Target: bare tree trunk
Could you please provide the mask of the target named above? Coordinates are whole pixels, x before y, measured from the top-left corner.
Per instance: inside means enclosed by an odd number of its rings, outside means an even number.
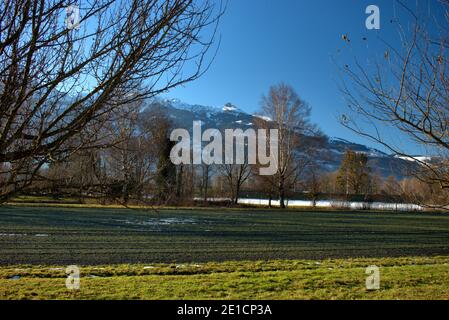
[[[180,199],[182,194],[183,174],[183,165],[181,164],[178,169],[177,182],[177,186],[176,195],[178,199]]]
[[[240,192],[240,185],[238,184],[237,183],[236,188],[234,200],[234,204],[237,205],[238,203],[239,196]]]
[[[191,197],[192,201],[194,199],[196,195],[195,190],[196,185],[195,176],[195,167],[192,163],[191,168],[190,174],[191,184]]]
[[[203,165],[203,192],[204,202],[207,202],[208,195],[208,191],[209,173],[209,166],[207,165]]]
[[[279,192],[280,208],[284,209],[285,207],[286,209],[285,202],[285,177],[281,176],[280,175],[279,184]]]

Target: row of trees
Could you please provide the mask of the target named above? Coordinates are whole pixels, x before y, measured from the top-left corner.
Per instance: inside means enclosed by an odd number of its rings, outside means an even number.
[[[111,119],[95,132],[102,140],[101,147],[80,148],[61,160],[53,159],[37,171],[36,177],[28,187],[16,191],[50,196],[56,199],[69,197],[84,201],[88,199],[102,203],[178,205],[191,205],[197,202],[208,203],[210,198],[221,199],[225,202],[236,205],[240,196],[250,196],[269,199],[270,207],[273,199],[278,199],[282,208],[286,207],[287,199],[298,198],[314,200],[327,199],[370,201],[376,200],[389,201],[409,201],[423,203],[440,204],[447,200],[447,194],[439,189],[436,184],[429,184],[416,178],[398,181],[393,177],[383,178],[369,167],[368,155],[347,150],[342,160],[340,168],[335,172],[323,172],[316,160],[316,156],[327,139],[309,120],[311,107],[299,97],[292,87],[281,83],[272,87],[262,100],[260,112],[262,116],[254,119],[256,128],[276,128],[279,133],[279,154],[275,175],[259,175],[260,164],[251,165],[247,163],[215,165],[172,164],[170,153],[175,143],[169,139],[174,125],[165,114],[164,107],[157,99],[146,105],[142,101],[123,105],[119,111],[110,112]]]
[[[242,164],[202,165],[187,164],[175,165],[170,161],[170,152],[174,144],[169,138],[173,125],[164,113],[162,106],[156,102],[143,109],[141,105],[132,105],[106,129],[103,135],[116,143],[108,147],[78,151],[64,161],[54,162],[40,170],[41,180],[32,184],[29,190],[37,194],[49,195],[55,198],[66,197],[77,198],[80,202],[91,198],[104,203],[117,202],[126,205],[130,203],[149,204],[177,204],[190,205],[200,202],[207,205],[211,197],[230,204],[238,204],[239,197],[246,196],[269,199],[269,205],[273,199],[278,199],[284,208],[288,199],[297,198],[314,200],[327,199],[369,201],[407,201],[423,203],[443,203],[447,198],[447,194],[441,191],[437,185],[431,185],[414,178],[398,180],[394,177],[383,178],[371,168],[366,154],[348,150],[343,157],[340,168],[334,172],[323,172],[314,157],[326,138],[308,121],[310,107],[299,99],[291,87],[281,84],[270,89],[270,104],[265,97],[262,103],[262,110],[269,110],[274,101],[289,101],[279,96],[286,94],[297,98],[294,104],[279,107],[279,110],[289,110],[291,106],[303,106],[301,112],[288,116],[290,120],[296,117],[295,125],[283,132],[285,141],[289,144],[280,143],[280,154],[276,174],[267,176],[259,174],[259,165]],[[259,118],[257,126],[279,128],[274,120],[270,121]]]
[[[322,193],[325,179],[335,185],[334,192],[348,196],[352,194],[376,194],[377,178],[367,167],[368,162],[365,156],[348,152],[336,176],[323,174],[313,159],[323,135],[309,121],[310,107],[289,86],[282,84],[272,87],[262,101],[260,113],[271,121],[259,119],[255,125],[260,128],[276,128],[279,132],[279,156],[276,173],[272,176],[254,176],[255,167],[246,164],[222,166],[173,165],[169,159],[172,142],[168,139],[171,122],[154,108],[142,111],[143,102],[177,86],[196,79],[207,69],[218,22],[223,10],[212,1],[176,0],[153,1],[139,0],[124,1],[95,0],[80,8],[81,18],[79,28],[69,28],[59,16],[66,11],[67,1],[5,0],[0,3],[0,199],[4,201],[24,192],[44,192],[56,197],[69,194],[125,203],[132,201],[167,203],[200,197],[206,200],[218,182],[235,203],[241,191],[251,185],[271,198],[279,198],[282,208],[286,199],[299,190],[312,195]],[[449,140],[448,55],[448,0],[442,0],[441,4],[443,19],[436,24],[428,23],[407,7],[413,21],[412,34],[402,34],[403,43],[399,46],[388,46],[384,59],[373,68],[366,68],[358,61],[342,68],[346,80],[342,89],[351,111],[342,117],[343,125],[382,144],[396,154],[414,159],[420,166],[412,173],[413,179],[399,182],[389,181],[390,191],[399,189],[395,184],[403,185],[403,190],[413,190],[417,200],[445,206],[449,187],[448,160]],[[422,146],[435,157],[435,162],[424,161],[399,148],[381,134],[384,127],[394,128],[401,135]],[[371,130],[359,123],[372,125]],[[409,30],[399,25],[398,30]]]
[[[0,201],[4,201],[47,177],[41,175],[47,166],[57,166],[75,158],[80,166],[93,166],[85,164],[83,160],[96,158],[100,149],[112,147],[114,151],[112,157],[121,157],[126,175],[130,158],[126,150],[133,144],[139,144],[139,140],[127,141],[131,145],[124,145],[123,140],[112,141],[108,132],[112,132],[121,139],[132,133],[123,128],[122,121],[135,121],[131,118],[123,118],[130,106],[197,78],[206,70],[211,60],[209,53],[214,44],[216,26],[223,12],[220,2],[205,0],[93,0],[79,7],[79,25],[75,28],[63,21],[69,5],[79,5],[78,1],[54,0],[1,0],[0,8]],[[85,177],[79,177],[76,181],[80,187],[87,182]],[[93,183],[102,177],[98,170],[96,179]],[[144,163],[148,159],[137,159]]]
[[[48,189],[47,193],[59,195],[77,193],[79,197],[97,197],[127,203],[131,200],[136,201],[148,201],[160,203],[170,203],[191,200],[200,195],[206,201],[214,178],[219,177],[227,187],[222,189],[222,195],[230,197],[233,204],[237,203],[243,185],[253,176],[259,165],[239,164],[209,165],[174,165],[170,159],[170,152],[174,144],[169,138],[173,125],[165,115],[159,103],[155,101],[146,107],[137,103],[125,105],[114,119],[96,132],[103,137],[104,146],[100,148],[90,148],[86,150],[78,150],[62,161],[54,161],[39,170],[40,184],[34,183],[28,188],[36,191],[40,188]],[[260,177],[268,187],[270,199],[276,195],[281,200],[281,207],[285,207],[287,193],[301,178],[306,168],[311,165],[314,152],[324,138],[319,131],[309,122],[310,106],[302,100],[290,86],[283,84],[271,87],[267,96],[263,98],[261,109],[264,118],[255,118],[255,126],[259,128],[277,128],[279,135],[279,154],[278,161],[275,165],[277,169],[273,176]],[[200,193],[196,192],[197,185],[202,189]]]
[[[376,201],[415,203],[425,205],[434,205],[446,203],[449,199],[449,194],[435,183],[431,184],[411,176],[399,179],[393,175],[384,177],[378,173],[370,166],[369,159],[366,154],[347,150],[343,158],[340,168],[335,172],[316,174],[311,174],[305,181],[304,187],[310,199],[315,200],[320,198],[341,200]]]

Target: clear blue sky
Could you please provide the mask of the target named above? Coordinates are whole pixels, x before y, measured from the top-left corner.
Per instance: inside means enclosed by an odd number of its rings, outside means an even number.
[[[342,95],[337,88],[339,82],[337,69],[334,59],[340,62],[351,62],[354,55],[367,61],[383,54],[383,48],[380,44],[379,38],[394,42],[397,35],[396,26],[389,21],[402,12],[392,0],[229,0],[228,6],[219,28],[221,43],[218,53],[211,67],[205,75],[196,81],[169,92],[166,96],[180,99],[188,103],[217,106],[230,102],[249,113],[257,112],[261,98],[271,85],[283,81],[293,86],[301,97],[312,106],[312,121],[318,124],[327,135],[344,138],[353,141],[374,145],[343,128],[338,122],[338,115],[345,112],[345,105]],[[381,27],[379,31],[365,29],[365,8],[371,4],[379,5],[381,16]],[[346,33],[351,41],[350,46],[340,38]],[[413,5],[413,0],[403,0]]]

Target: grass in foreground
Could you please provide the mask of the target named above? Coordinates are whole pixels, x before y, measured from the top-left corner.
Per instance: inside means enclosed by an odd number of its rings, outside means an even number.
[[[103,266],[81,266],[81,286],[79,291],[70,291],[65,286],[65,268],[52,266],[16,266],[0,267],[0,299],[449,299],[449,256],[436,257],[358,259],[343,259],[316,261],[308,260],[249,261],[194,264],[109,265]],[[380,290],[368,291],[365,286],[366,277],[365,270],[368,265],[378,265],[381,273]]]

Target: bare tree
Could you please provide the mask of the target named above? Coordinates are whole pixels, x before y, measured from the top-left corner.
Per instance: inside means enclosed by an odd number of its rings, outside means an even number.
[[[121,197],[124,204],[126,205],[132,196],[142,198],[142,189],[145,183],[149,182],[151,166],[154,162],[156,158],[151,146],[152,135],[150,134],[152,127],[149,128],[142,125],[139,103],[123,105],[115,120],[110,122],[106,129],[108,132],[108,136],[111,141],[112,146],[105,150],[103,158],[108,165],[108,179],[102,182],[107,184],[112,182],[121,188]]]
[[[314,133],[315,128],[309,121],[311,107],[299,97],[292,87],[282,83],[270,88],[268,95],[263,97],[261,105],[261,112],[263,116],[267,117],[269,121],[263,120],[267,125],[278,130],[279,138],[278,136],[279,153],[277,171],[277,188],[279,195],[280,207],[285,209],[286,188],[295,182],[291,181],[297,179],[301,169],[305,167],[305,161],[300,160],[297,153],[302,151],[303,155],[307,154],[306,150],[301,150],[301,146],[305,146],[303,136],[306,134]]]
[[[157,158],[157,141],[155,137],[155,132],[159,133],[158,129],[164,121],[162,116],[150,125],[143,120],[144,116],[140,111],[140,103],[123,105],[120,109],[110,113],[111,118],[102,130],[103,142],[111,141],[111,146],[104,148],[81,149],[73,153],[62,161],[53,162],[49,165],[47,170],[41,170],[44,178],[41,185],[51,184],[52,193],[57,195],[62,194],[71,195],[75,189],[81,201],[85,198],[100,198],[103,202],[107,199],[126,205],[130,200],[142,202],[144,195],[148,195],[148,188],[154,176],[154,169]],[[36,181],[32,186],[36,186]]]
[[[268,198],[268,207],[272,208],[272,202],[275,195],[275,191],[277,188],[276,180],[276,176],[274,175],[259,175],[258,172],[259,168],[257,166],[253,166],[252,170],[253,172],[255,183],[255,187],[254,185],[253,190],[258,192],[261,196],[267,196]]]
[[[390,196],[394,196],[392,197],[399,195],[401,192],[401,187],[399,183],[395,177],[393,176],[388,176],[383,183],[382,187],[382,191],[387,195]]]
[[[212,172],[213,167],[211,165],[202,163],[204,164],[201,164],[202,175],[201,188],[203,196],[203,201],[206,202],[208,201],[208,193],[210,184],[210,180]]]
[[[251,174],[251,166],[246,162],[243,164],[224,164],[219,166],[222,173],[226,179],[228,183],[232,204],[238,204],[238,200],[240,195],[241,187],[250,176]]]
[[[45,180],[41,180],[39,184],[36,180],[31,186],[33,190],[42,193],[50,193],[56,200],[62,196],[74,196],[78,198],[79,202],[83,202],[88,196],[96,192],[98,188],[102,183],[100,183],[99,174],[100,169],[99,164],[100,157],[98,150],[84,150],[73,154],[68,158],[63,161],[51,163],[45,170],[41,170],[41,175],[45,176]]]
[[[419,164],[413,167],[411,174],[420,180],[432,185],[437,183],[441,189],[449,189],[449,88],[448,70],[449,64],[447,52],[449,44],[449,1],[439,1],[441,11],[434,12],[435,16],[430,18],[424,14],[420,13],[398,0],[399,7],[405,10],[411,19],[411,24],[399,21],[398,26],[401,42],[399,46],[386,44],[385,53],[372,69],[356,60],[353,65],[347,64],[343,67],[345,78],[343,90],[350,109],[349,114],[342,116],[342,124],[357,133],[381,144],[396,154]],[[395,134],[419,146],[429,154],[435,156],[431,162],[412,154],[390,139],[383,132],[386,127],[392,129]],[[439,6],[435,0],[434,5]]]
[[[318,167],[314,165],[312,165],[308,168],[309,170],[305,184],[309,197],[312,201],[313,207],[315,207],[319,196],[322,191],[322,188],[320,176],[320,172]]]
[[[217,23],[223,9],[207,0],[94,0],[83,4],[80,10],[79,28],[69,28],[62,20],[68,4],[77,4],[63,0],[5,0],[0,2],[0,153],[1,174],[0,199],[5,199],[30,185],[39,175],[39,170],[47,163],[61,160],[78,150],[87,149],[103,143],[97,134],[108,120],[109,112],[134,101],[155,95],[197,78],[207,69],[210,58],[207,54],[213,43]]]

